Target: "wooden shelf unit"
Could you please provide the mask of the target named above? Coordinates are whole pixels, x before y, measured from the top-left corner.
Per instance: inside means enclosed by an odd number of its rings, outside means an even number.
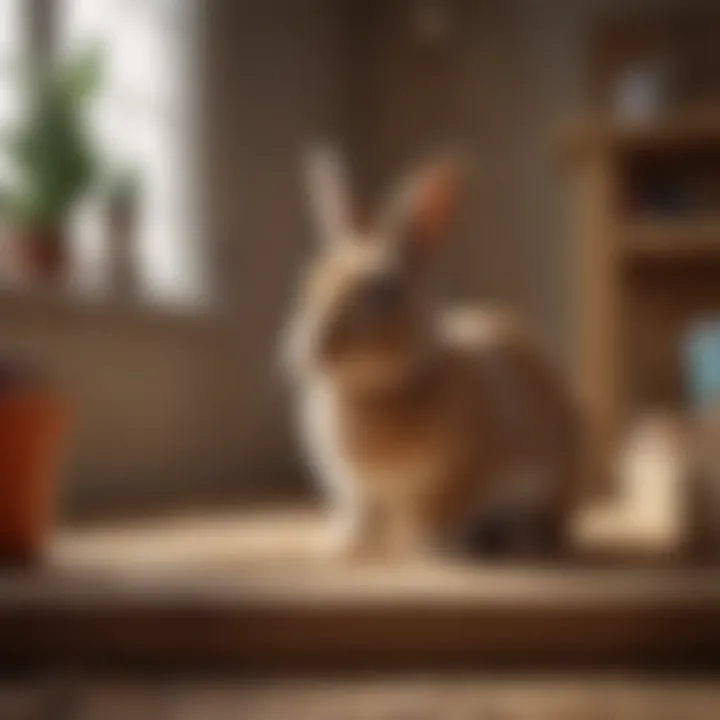
[[[685,403],[682,363],[682,340],[690,325],[701,318],[720,315],[720,211],[709,209],[651,213],[628,204],[628,186],[639,168],[662,174],[684,164],[685,169],[698,163],[720,183],[720,114],[702,113],[647,126],[617,126],[595,122],[574,129],[566,139],[574,198],[577,269],[575,281],[579,303],[576,332],[580,387],[591,416],[593,462],[602,464],[612,457],[623,429],[645,411],[656,409],[683,410]]]

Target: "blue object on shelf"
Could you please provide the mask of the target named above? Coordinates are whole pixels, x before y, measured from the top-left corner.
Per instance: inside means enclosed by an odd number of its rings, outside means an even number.
[[[684,350],[685,381],[692,405],[698,409],[706,407],[710,404],[720,401],[720,318],[695,323],[685,337]]]

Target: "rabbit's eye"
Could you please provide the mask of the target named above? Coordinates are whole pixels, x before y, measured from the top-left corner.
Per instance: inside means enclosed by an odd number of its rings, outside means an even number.
[[[400,278],[396,274],[386,273],[382,273],[368,280],[362,287],[360,294],[360,303],[365,310],[380,311],[386,311],[394,309],[400,304],[403,296],[403,286]]]

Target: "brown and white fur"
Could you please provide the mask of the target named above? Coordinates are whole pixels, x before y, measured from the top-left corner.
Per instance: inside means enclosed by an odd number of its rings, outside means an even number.
[[[333,512],[337,547],[351,552],[416,553],[498,543],[507,546],[555,546],[561,541],[576,482],[578,451],[574,409],[564,387],[521,324],[503,312],[490,309],[441,310],[434,301],[430,279],[434,255],[450,221],[461,175],[449,161],[432,164],[410,178],[372,229],[361,231],[351,225],[347,189],[339,161],[328,153],[318,153],[309,161],[307,181],[323,247],[304,275],[287,336],[287,355],[298,393],[299,423],[312,469],[325,490]]]

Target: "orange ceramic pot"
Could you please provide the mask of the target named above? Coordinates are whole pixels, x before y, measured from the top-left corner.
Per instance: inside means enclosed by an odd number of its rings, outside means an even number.
[[[47,389],[23,387],[0,392],[0,561],[16,563],[32,561],[41,555],[54,518],[56,489],[62,446],[68,419],[64,403]]]

